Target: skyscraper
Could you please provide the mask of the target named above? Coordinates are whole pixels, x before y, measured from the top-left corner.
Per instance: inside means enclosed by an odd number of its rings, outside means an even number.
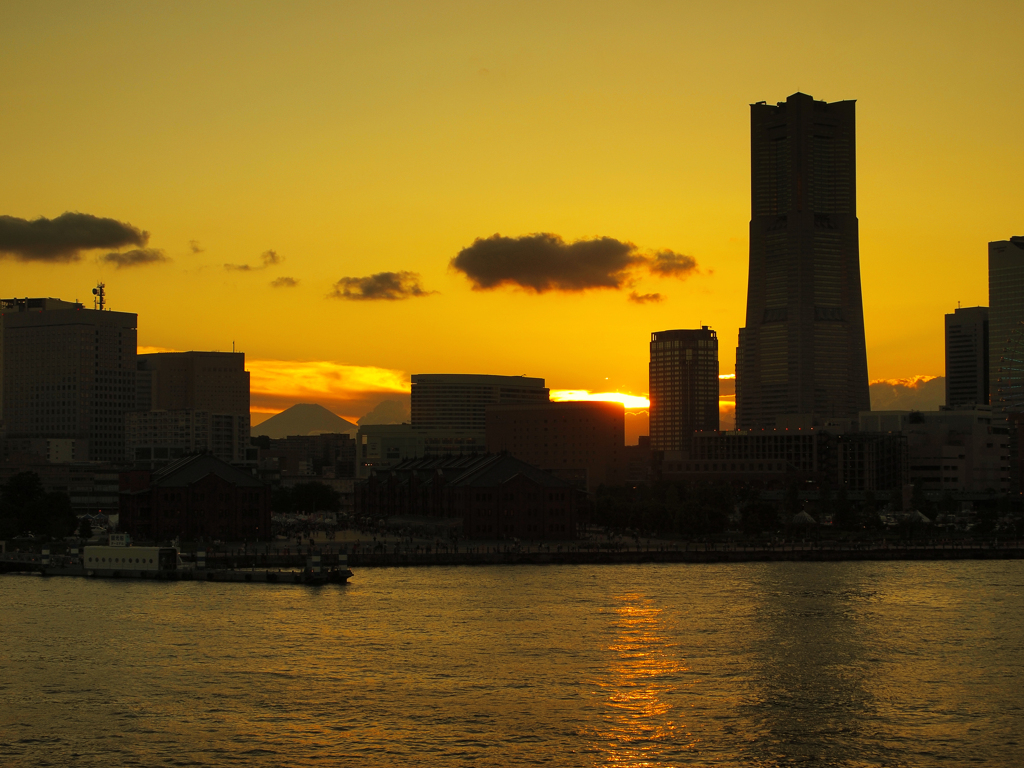
[[[8,440],[43,441],[40,450],[74,460],[122,461],[125,453],[124,414],[134,408],[136,364],[137,314],[85,309],[82,304],[49,298],[0,299],[0,415]],[[35,452],[34,442],[28,449]]]
[[[987,307],[956,308],[954,313],[945,315],[945,372],[946,406],[973,404],[989,404],[989,316]]]
[[[718,381],[719,370],[717,333],[703,325],[701,329],[660,331],[651,334],[649,380],[651,449],[665,451],[684,451],[689,449],[692,435],[695,431],[719,430]]]
[[[745,327],[740,329],[737,353],[737,427],[743,429],[774,427],[777,415],[810,414],[822,418],[856,418],[859,411],[870,410],[860,281],[855,161],[855,101],[827,103],[798,92],[773,107],[761,102],[751,105],[751,207],[748,291]]]
[[[1016,236],[1008,240],[989,242],[989,342],[990,390],[994,416],[1004,417],[1008,412],[1019,412],[1024,410],[1024,325],[1024,237]]]

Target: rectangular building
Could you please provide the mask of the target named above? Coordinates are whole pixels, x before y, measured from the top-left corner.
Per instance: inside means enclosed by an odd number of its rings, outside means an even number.
[[[139,377],[140,389],[148,387],[149,393],[140,392],[139,403],[148,405],[147,410],[193,410],[213,413],[248,414],[250,406],[250,377],[246,370],[244,352],[189,351],[156,353],[139,355],[137,359],[138,369],[144,375]]]
[[[989,331],[990,401],[995,416],[1005,418],[1006,414],[1024,412],[1024,236],[1015,236],[1008,240],[990,242],[988,248],[989,292]]]
[[[417,374],[412,376],[411,413],[412,426],[418,430],[450,431],[457,430],[477,433],[484,439],[486,430],[486,409],[488,405],[549,402],[549,392],[543,379],[527,377],[461,374]]]
[[[657,451],[682,451],[689,447],[691,435],[699,431],[717,431],[719,427],[719,382],[718,341],[716,332],[705,326],[696,330],[670,330],[651,333],[650,346],[649,381],[651,449]]]
[[[8,437],[68,441],[65,453],[75,460],[124,462],[125,454],[124,414],[135,409],[137,314],[86,309],[83,305],[50,298],[0,299],[0,417]]]
[[[249,414],[216,414],[194,410],[151,410],[130,412],[125,415],[126,433],[126,459],[139,467],[156,468],[191,454],[210,453],[230,463],[244,463],[249,447]]]
[[[488,406],[486,413],[487,423],[487,452],[492,453],[506,453],[572,483],[579,489],[594,492],[598,487],[622,484],[625,480],[624,405],[616,402],[580,401]]]
[[[809,428],[740,431],[714,434],[697,433],[692,438],[693,445],[688,457],[664,461],[659,468],[662,478],[675,479],[752,483],[769,488],[783,488],[797,481],[811,481],[854,492],[899,491],[907,481],[907,440],[902,434],[841,432]]]
[[[1006,492],[1011,486],[1010,434],[1005,420],[995,415],[991,406],[970,404],[956,407],[942,407],[938,411],[866,412],[861,414],[860,429],[897,429],[906,437],[908,454],[908,482],[919,485],[927,492],[937,493],[950,492],[961,493]]]
[[[956,308],[953,314],[945,314],[945,371],[946,405],[954,407],[967,404],[989,404],[989,315],[987,307]]]
[[[188,454],[203,452],[212,453],[228,463],[245,463],[250,435],[250,383],[243,353],[191,351],[139,355],[137,362],[137,412],[127,416],[127,459],[151,467]]]

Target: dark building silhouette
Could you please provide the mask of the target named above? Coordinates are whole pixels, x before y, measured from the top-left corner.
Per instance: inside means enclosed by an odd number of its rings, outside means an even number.
[[[817,482],[852,491],[898,491],[906,484],[908,475],[907,437],[899,432],[833,432],[825,428],[758,430],[745,432],[694,434],[689,454],[680,459],[667,458],[655,467],[655,473],[660,479],[714,481],[753,484],[776,489],[791,487],[796,482]]]
[[[968,404],[989,404],[989,316],[987,307],[956,308],[954,313],[945,315],[945,371],[946,405],[951,407]]]
[[[774,428],[777,415],[808,414],[827,419],[853,419],[870,408],[859,263],[858,226],[856,203],[855,101],[825,103],[800,92],[773,106],[761,102],[751,105],[751,208],[748,292],[745,327],[740,329],[737,353],[737,425],[738,429]]]
[[[411,422],[414,428],[425,430],[461,430],[479,432],[482,436],[486,429],[486,406],[500,404],[549,402],[549,392],[542,379],[529,377],[465,374],[417,374],[412,376],[411,399]]]
[[[1024,411],[1024,236],[1015,236],[1008,240],[990,242],[988,256],[989,278],[989,337],[990,393],[994,416],[1005,417],[1007,413]]]
[[[136,388],[136,411],[126,416],[126,458],[140,465],[159,466],[191,453],[210,452],[228,462],[241,463],[246,460],[250,431],[250,401],[249,374],[245,369],[244,353],[192,351],[145,354],[137,357]]]
[[[8,438],[44,440],[45,455],[53,461],[123,461],[125,456],[125,413],[135,408],[137,314],[86,309],[82,304],[50,298],[0,299],[0,421],[5,425]]]
[[[719,413],[718,406],[719,384],[718,340],[716,332],[705,326],[695,330],[670,330],[651,333],[649,373],[650,421],[650,449],[657,451],[675,451],[688,450],[691,436],[695,431],[716,431],[719,427]]]
[[[271,536],[270,487],[255,477],[209,454],[186,457],[157,471],[138,470],[122,473],[120,477],[120,528],[140,539],[163,540],[180,537],[191,540],[202,538],[220,540],[268,540]]]
[[[507,454],[409,459],[387,469],[374,470],[370,477],[356,484],[356,514],[362,517],[381,518],[410,515],[462,518],[463,534],[468,539],[520,538],[525,539],[569,539],[575,536],[579,509],[583,495],[570,483]]]
[[[487,407],[487,450],[491,453],[507,453],[572,483],[581,490],[593,492],[603,485],[608,486],[621,484],[624,480],[625,443],[624,428],[624,406],[618,402],[576,401],[510,405],[493,405]]]

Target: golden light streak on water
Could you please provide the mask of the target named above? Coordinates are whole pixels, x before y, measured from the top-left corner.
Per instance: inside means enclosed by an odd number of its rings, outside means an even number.
[[[643,767],[666,764],[662,758],[663,745],[671,743],[676,751],[696,744],[665,695],[677,694],[678,679],[690,670],[678,657],[679,649],[662,617],[662,611],[652,599],[639,592],[627,592],[615,596],[615,623],[617,635],[607,649],[611,657],[607,678],[596,681],[607,697],[604,731],[596,735],[596,748],[605,753],[606,762],[613,765]]]

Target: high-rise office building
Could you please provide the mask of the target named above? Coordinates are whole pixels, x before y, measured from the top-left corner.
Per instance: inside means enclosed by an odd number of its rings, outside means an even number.
[[[250,375],[245,369],[244,353],[191,351],[138,355],[137,391],[137,411],[127,416],[127,458],[140,464],[155,466],[191,453],[209,452],[228,462],[238,463],[245,460],[250,434]]]
[[[954,313],[945,315],[945,371],[946,405],[952,407],[970,404],[989,404],[989,316],[987,307],[956,308]]]
[[[1024,411],[1024,237],[1016,236],[1008,240],[990,242],[988,258],[989,276],[989,361],[990,371],[989,384],[994,416],[1003,417],[1009,412]]]
[[[685,451],[689,449],[692,434],[697,431],[716,431],[719,427],[718,397],[719,393],[719,370],[717,333],[703,325],[701,329],[660,331],[651,334],[649,374],[650,422],[650,442],[652,450],[669,451]]]
[[[85,309],[82,304],[49,298],[0,299],[0,420],[4,425],[7,438],[43,441],[45,455],[59,455],[63,460],[122,461],[125,454],[124,414],[135,407],[137,314]]]
[[[827,103],[798,92],[773,107],[763,102],[751,105],[751,209],[748,290],[745,327],[740,329],[736,363],[737,427],[743,429],[775,427],[776,416],[812,413],[817,419],[853,418],[870,407],[860,279],[855,161],[855,101]]]

